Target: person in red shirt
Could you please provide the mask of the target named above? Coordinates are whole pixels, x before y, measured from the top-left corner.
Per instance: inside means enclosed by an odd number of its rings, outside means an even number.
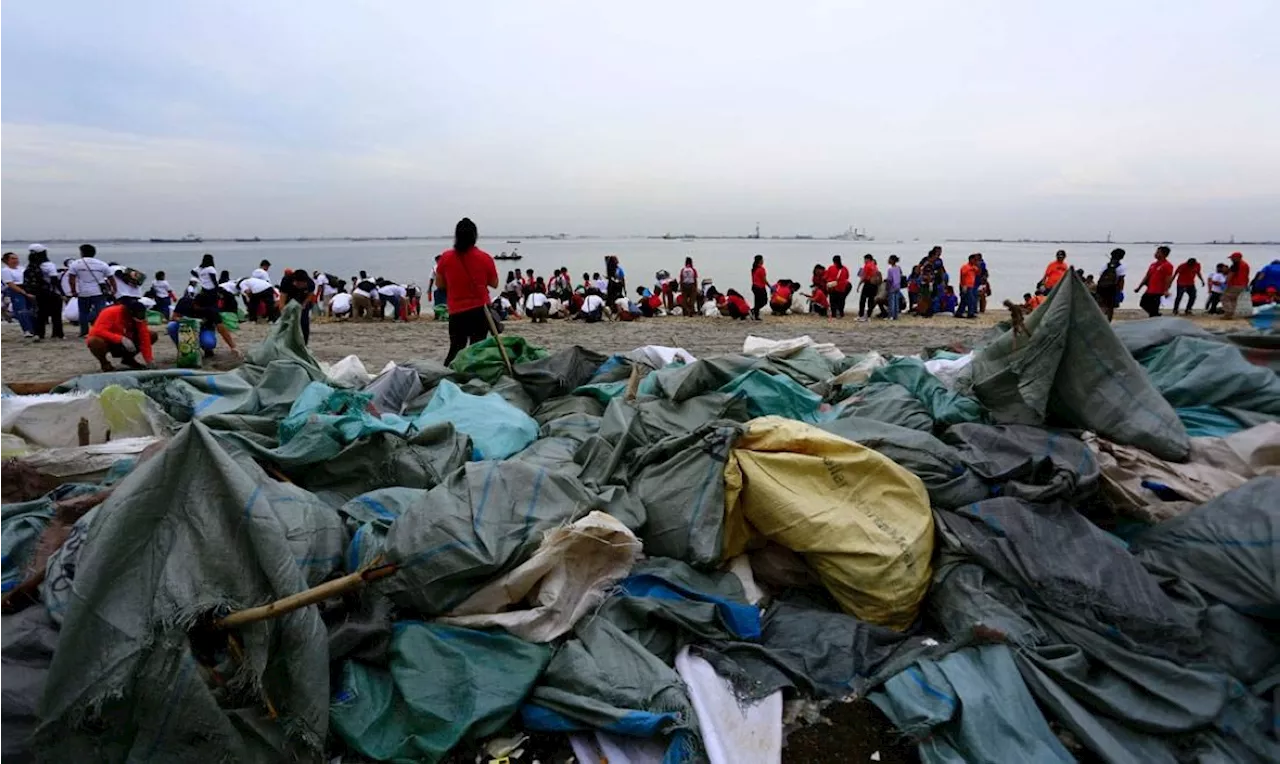
[[[754,304],[751,311],[751,316],[756,320],[761,320],[760,311],[769,303],[769,296],[767,274],[764,264],[764,256],[757,254],[754,259],[751,271],[751,280]]]
[[[1055,255],[1055,259],[1047,266],[1042,280],[1046,293],[1054,288],[1068,272],[1069,267],[1066,263],[1066,254],[1065,250],[1058,250]]]
[[[858,321],[868,321],[872,316],[875,309],[875,299],[882,277],[873,255],[867,254],[864,258],[864,264],[859,272],[860,288],[859,313]]]
[[[978,305],[978,280],[980,272],[979,260],[981,256],[975,253],[970,255],[967,262],[961,266],[959,274],[961,294],[959,308],[956,313],[956,317],[976,318]]]
[[[1140,307],[1147,312],[1149,317],[1156,317],[1160,315],[1160,300],[1167,295],[1172,284],[1174,270],[1172,264],[1168,262],[1170,247],[1161,245],[1155,252],[1154,260],[1138,287],[1138,291],[1145,289],[1145,293],[1140,299]]]
[[[833,318],[844,318],[847,297],[852,288],[849,269],[843,265],[841,256],[837,255],[833,257],[832,265],[825,269],[823,289],[829,298],[831,314]]]
[[[792,289],[789,280],[780,280],[774,285],[770,303],[770,309],[776,315],[785,315],[789,310],[791,305]]]
[[[834,300],[834,294],[830,299],[825,290],[820,287],[814,287],[810,299],[810,312],[815,313],[821,316],[828,316],[830,310],[832,313],[831,317],[834,318],[834,312],[832,310],[832,304]]]
[[[1240,295],[1248,288],[1250,281],[1250,265],[1244,260],[1241,252],[1234,252],[1229,256],[1230,262],[1228,268],[1226,284],[1221,302],[1223,311],[1223,318],[1228,319],[1236,317],[1236,311]]]
[[[731,289],[727,291],[723,309],[725,314],[735,319],[744,320],[758,312],[758,309],[751,309],[742,295],[735,290]]]
[[[471,344],[480,342],[488,335],[490,318],[486,314],[490,301],[489,288],[498,288],[498,276],[493,257],[477,247],[478,229],[469,218],[464,218],[456,224],[454,247],[441,255],[437,268],[437,286],[445,291],[449,322],[450,347],[444,365],[449,365],[461,350]]]
[[[1181,302],[1185,295],[1188,299],[1185,315],[1192,316],[1192,310],[1196,297],[1196,289],[1195,282],[1197,278],[1203,286],[1205,281],[1201,273],[1201,267],[1196,258],[1190,258],[1174,270],[1174,275],[1176,287],[1176,295],[1173,310],[1173,315],[1178,315]]]
[[[107,356],[119,358],[124,366],[131,369],[141,369],[146,367],[137,361],[136,355],[140,352],[147,366],[153,363],[153,344],[158,336],[146,323],[146,306],[135,298],[127,297],[101,311],[88,331],[86,344],[91,353],[99,362],[103,372],[113,372],[114,368]]]

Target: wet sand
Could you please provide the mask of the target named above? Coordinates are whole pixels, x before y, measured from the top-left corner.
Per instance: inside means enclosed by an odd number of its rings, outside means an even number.
[[[928,347],[971,346],[1008,313],[1002,310],[969,321],[940,315],[927,319],[907,317],[894,322],[877,320],[862,323],[850,318],[835,320],[805,316],[767,317],[760,322],[713,318],[670,317],[592,324],[559,320],[537,325],[520,319],[507,322],[505,331],[523,336],[552,352],[575,344],[602,352],[620,352],[644,345],[681,346],[696,356],[738,352],[749,333],[777,340],[807,335],[820,342],[831,342],[848,354],[874,349],[891,354],[916,354]],[[315,320],[309,347],[318,360],[331,364],[352,353],[359,356],[369,371],[375,373],[389,361],[417,359],[443,360],[449,346],[445,323],[424,318],[405,323]],[[0,332],[0,377],[5,383],[55,381],[100,370],[73,326],[67,327],[67,340],[34,343],[22,339],[17,324],[4,324]],[[250,347],[265,337],[271,326],[244,324],[235,335],[240,348]],[[155,355],[157,369],[175,365],[176,348],[162,333]],[[240,363],[221,343],[211,368],[225,370]],[[1212,330],[1229,325],[1217,317],[1195,318],[1196,322]],[[1145,317],[1139,310],[1117,313],[1117,320],[1131,320]],[[1246,322],[1236,321],[1229,324],[1242,328]]]

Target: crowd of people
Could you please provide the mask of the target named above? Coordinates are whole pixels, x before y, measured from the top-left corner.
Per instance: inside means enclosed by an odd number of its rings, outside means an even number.
[[[1207,279],[1198,260],[1192,256],[1175,267],[1170,260],[1172,251],[1169,245],[1159,245],[1144,275],[1134,290],[1139,297],[1139,307],[1150,317],[1160,316],[1166,299],[1173,297],[1172,315],[1192,315],[1198,294],[1197,285],[1208,287],[1204,313],[1232,318],[1242,313],[1241,298],[1246,298],[1246,306],[1261,306],[1280,302],[1280,260],[1275,260],[1251,276],[1251,268],[1241,252],[1233,252],[1226,262],[1216,264]],[[1125,249],[1115,248],[1097,277],[1080,269],[1075,270],[1110,320],[1123,300],[1126,283]],[[1028,311],[1035,309],[1070,270],[1065,250],[1058,250],[1033,293],[1024,294],[1023,308]]]
[[[883,267],[871,253],[852,271],[837,254],[829,264],[814,264],[806,284],[789,278],[771,279],[763,254],[755,256],[750,267],[750,298],[732,288],[722,291],[687,258],[675,274],[658,270],[651,285],[639,285],[629,292],[626,272],[616,256],[606,256],[604,272],[583,273],[579,281],[563,266],[542,277],[532,269],[509,270],[501,283],[494,259],[476,246],[477,228],[468,218],[457,223],[455,247],[437,256],[428,287],[433,317],[450,320],[450,359],[466,345],[499,330],[502,321],[568,319],[590,323],[674,315],[692,317],[723,316],[745,321],[791,314],[817,315],[832,320],[844,319],[849,298],[857,297],[856,321],[897,320],[901,316],[975,318],[986,311],[991,291],[990,272],[981,252],[970,254],[952,277],[937,245],[907,271],[897,255],[888,256]],[[223,324],[228,313],[252,321],[275,321],[287,302],[300,303],[302,336],[309,340],[311,315],[326,315],[335,320],[408,320],[421,314],[421,293],[414,284],[401,284],[361,272],[347,279],[317,270],[285,269],[277,281],[266,259],[247,276],[233,279],[227,270],[219,270],[212,254],[205,254],[184,285],[176,289],[162,270],[151,279],[135,268],[99,259],[93,244],[80,245],[79,256],[55,265],[43,244],[31,244],[25,269],[14,252],[4,254],[3,283],[7,310],[30,341],[64,337],[63,321],[77,324],[81,336],[105,370],[113,357],[133,368],[152,361],[157,333],[148,327],[148,311],[158,314],[176,345],[183,319],[194,322],[200,349],[209,358],[220,340],[236,353],[235,339]],[[1201,285],[1209,290],[1204,312],[1233,317],[1245,292],[1252,306],[1280,302],[1280,259],[1254,273],[1238,251],[1206,277],[1196,257],[1173,267],[1170,246],[1159,246],[1135,291],[1147,315],[1160,316],[1163,301],[1173,295],[1172,314],[1192,315]],[[1110,320],[1123,300],[1126,286],[1125,250],[1116,247],[1097,276],[1075,269]],[[1032,312],[1072,269],[1064,250],[1058,250],[1034,290],[1023,295],[1022,309]]]

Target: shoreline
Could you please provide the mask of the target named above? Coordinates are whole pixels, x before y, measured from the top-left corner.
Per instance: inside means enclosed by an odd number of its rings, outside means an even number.
[[[761,321],[737,321],[726,318],[669,317],[592,324],[558,319],[545,324],[532,324],[526,320],[506,321],[506,333],[519,335],[552,352],[576,345],[603,353],[624,352],[643,345],[679,346],[698,357],[739,352],[748,334],[779,340],[808,335],[818,342],[830,342],[847,354],[876,350],[886,354],[909,355],[934,347],[971,347],[1009,314],[1002,309],[968,320],[939,315],[926,319],[907,316],[896,321],[873,320],[863,323],[850,318],[834,320],[813,316],[767,316]],[[319,362],[332,364],[349,355],[357,355],[371,374],[377,374],[388,362],[424,359],[443,361],[448,345],[447,322],[422,318],[403,323],[314,319],[309,349]],[[100,371],[74,326],[65,326],[66,340],[24,341],[16,324],[4,324],[0,331],[0,381],[6,384],[56,381]],[[242,324],[234,336],[242,351],[266,338],[271,324]],[[177,349],[162,331],[155,352],[156,368],[174,368]],[[1189,319],[1206,329],[1247,328],[1248,322],[1196,315]],[[208,371],[227,371],[241,362],[220,343]],[[1116,322],[1146,318],[1140,310],[1117,311]]]

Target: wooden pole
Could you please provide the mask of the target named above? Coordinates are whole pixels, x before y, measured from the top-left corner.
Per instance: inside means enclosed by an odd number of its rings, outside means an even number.
[[[515,379],[515,371],[504,344],[501,340],[496,324],[493,318],[491,309],[487,304],[483,311],[491,334],[496,343],[503,361],[511,378]]]
[[[216,629],[233,629],[273,618],[344,594],[357,589],[368,583],[391,575],[398,571],[398,564],[381,564],[329,581],[307,590],[294,594],[264,605],[234,612],[214,622],[212,626]]]

